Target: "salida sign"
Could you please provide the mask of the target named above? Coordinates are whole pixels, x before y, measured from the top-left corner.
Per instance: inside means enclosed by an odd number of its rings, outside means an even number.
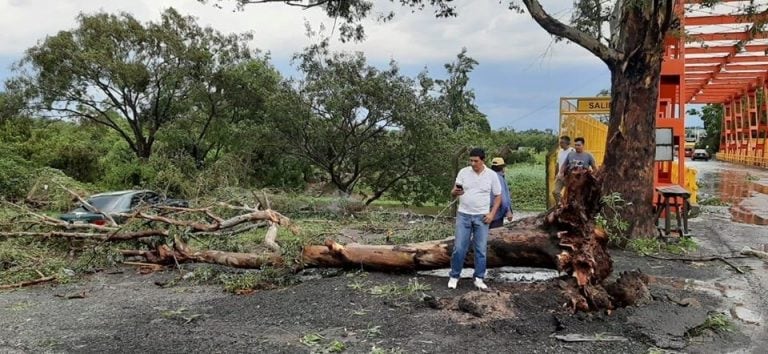
[[[606,97],[607,98],[597,98],[577,99],[577,112],[603,113],[610,113],[610,98]]]

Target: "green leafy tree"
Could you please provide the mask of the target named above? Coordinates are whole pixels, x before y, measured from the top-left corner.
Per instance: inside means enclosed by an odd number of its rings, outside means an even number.
[[[520,132],[519,133],[521,141],[521,146],[533,149],[538,152],[543,152],[548,151],[551,147],[556,145],[558,141],[558,137],[554,134],[536,129],[532,129]]]
[[[479,63],[476,60],[468,56],[466,48],[462,48],[455,61],[444,65],[449,77],[444,79],[435,80],[435,84],[438,88],[441,103],[444,113],[450,121],[450,125],[453,130],[466,129],[472,129],[487,133],[491,131],[490,126],[485,115],[481,113],[474,102],[475,98],[474,91],[469,88],[469,75]]]
[[[258,58],[231,65],[208,68],[211,72],[200,75],[202,79],[191,89],[189,102],[191,109],[184,115],[174,120],[167,130],[160,137],[171,151],[181,151],[193,158],[198,168],[202,167],[207,159],[214,161],[227,152],[238,153],[244,138],[240,132],[249,131],[254,127],[266,124],[268,114],[268,100],[279,99],[275,95],[280,88],[282,77],[269,63],[266,58]]]
[[[302,108],[298,111],[285,106],[285,112],[291,112],[291,117],[280,117],[275,123],[278,139],[291,143],[288,151],[305,159],[325,173],[331,182],[342,194],[349,195],[360,185],[365,185],[366,203],[372,202],[403,181],[420,174],[418,170],[424,165],[421,160],[423,151],[440,119],[437,115],[420,104],[420,99],[414,80],[402,75],[393,61],[386,69],[379,69],[368,65],[363,54],[327,53],[325,43],[318,46],[312,46],[297,56],[298,67],[306,75],[301,82],[296,83],[298,96],[284,100],[283,104]]]
[[[17,67],[20,75],[6,83],[10,90],[25,93],[29,108],[47,117],[85,119],[107,127],[117,132],[139,158],[146,159],[150,157],[159,132],[171,122],[189,114],[197,114],[191,99],[202,99],[197,92],[216,81],[215,77],[229,65],[250,58],[250,51],[244,43],[248,36],[238,35],[224,35],[210,28],[199,27],[193,18],[183,16],[173,9],[168,9],[162,15],[160,21],[143,24],[127,13],[109,14],[79,15],[77,28],[48,37],[27,51]]]
[[[23,107],[23,102],[19,95],[12,95],[5,92],[0,92],[0,124],[17,117]]]
[[[689,110],[689,114],[700,116],[703,122],[706,133],[706,137],[701,140],[697,146],[697,148],[706,148],[711,155],[719,151],[724,113],[723,104],[707,104],[700,110]]]

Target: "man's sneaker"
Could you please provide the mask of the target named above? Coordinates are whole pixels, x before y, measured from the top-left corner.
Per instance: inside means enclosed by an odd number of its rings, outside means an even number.
[[[489,289],[489,288],[484,282],[482,278],[475,278],[474,283],[475,287],[479,290],[484,291],[488,291]]]
[[[457,278],[450,278],[448,284],[448,288],[451,289],[456,289],[459,279]]]

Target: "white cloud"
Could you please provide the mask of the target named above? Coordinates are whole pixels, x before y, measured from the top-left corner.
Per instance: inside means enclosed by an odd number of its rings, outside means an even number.
[[[552,38],[527,15],[507,10],[504,4],[496,1],[471,1],[459,2],[459,18],[437,19],[429,8],[415,13],[384,0],[377,2],[374,12],[382,13],[393,9],[397,15],[391,23],[377,23],[372,18],[364,21],[368,38],[364,43],[335,43],[334,48],[363,51],[372,60],[394,59],[405,64],[423,64],[450,60],[463,47],[467,47],[471,56],[483,62],[491,61],[500,62],[528,58],[546,57],[554,65],[595,60],[591,54],[575,45],[560,43],[550,46]],[[249,5],[243,12],[233,12],[230,8],[218,9],[194,0],[138,0],[115,2],[107,2],[96,0],[11,0],[0,4],[0,56],[21,56],[24,50],[46,36],[75,27],[75,18],[79,12],[91,13],[98,11],[116,12],[125,11],[144,21],[157,20],[163,9],[173,6],[183,13],[198,17],[200,24],[210,25],[224,32],[241,32],[252,31],[254,35],[253,47],[273,52],[274,57],[286,58],[310,42],[304,35],[304,20],[316,27],[321,23],[330,29],[334,23],[319,9],[306,10],[278,4]],[[544,2],[553,14],[563,15],[562,2]]]

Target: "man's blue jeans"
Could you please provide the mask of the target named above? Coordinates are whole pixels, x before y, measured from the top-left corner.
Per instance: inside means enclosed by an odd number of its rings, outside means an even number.
[[[484,215],[472,215],[458,212],[456,218],[456,226],[454,248],[451,259],[451,266],[450,277],[459,279],[471,238],[474,252],[474,277],[479,278],[484,278],[486,270],[486,252],[489,229],[489,225],[483,222]]]

